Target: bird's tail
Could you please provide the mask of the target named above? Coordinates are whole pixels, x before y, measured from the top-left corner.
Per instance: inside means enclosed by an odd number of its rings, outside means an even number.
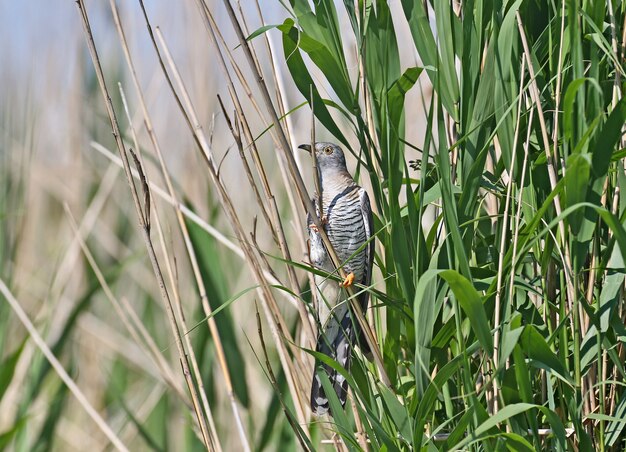
[[[328,326],[319,334],[316,351],[333,359],[348,372],[351,364],[352,349],[357,333],[357,325],[353,324],[351,312],[348,308],[340,322],[331,314],[328,324],[334,322],[339,324],[335,334],[328,332],[334,328]],[[343,408],[347,398],[348,383],[344,376],[331,367],[316,359],[311,392],[311,408],[313,413],[317,415],[324,415],[330,410],[329,402],[321,382],[320,373],[325,372]]]

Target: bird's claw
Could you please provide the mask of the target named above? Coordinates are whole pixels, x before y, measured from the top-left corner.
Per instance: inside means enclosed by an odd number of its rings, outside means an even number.
[[[312,223],[309,225],[309,229],[317,233],[319,232],[319,230],[316,224]],[[326,217],[327,216],[322,216],[321,220],[320,221],[321,225],[324,226],[329,223]]]
[[[345,288],[352,286],[354,282],[355,276],[353,272],[351,272],[346,276],[344,280],[340,285]]]

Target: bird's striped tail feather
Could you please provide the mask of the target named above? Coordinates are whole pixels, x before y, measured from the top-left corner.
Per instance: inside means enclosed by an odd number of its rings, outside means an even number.
[[[356,325],[353,324],[350,311],[348,309],[340,323],[339,330],[334,338],[327,338],[326,334],[320,333],[316,347],[316,351],[325,355],[333,359],[349,373],[353,346],[356,336]],[[344,407],[347,399],[348,383],[344,376],[328,365],[318,360],[316,360],[312,383],[311,396],[311,408],[313,413],[319,416],[326,414],[330,411],[330,405],[321,381],[320,372],[325,372],[340,402],[342,407]],[[335,318],[331,317],[330,322],[337,321]]]

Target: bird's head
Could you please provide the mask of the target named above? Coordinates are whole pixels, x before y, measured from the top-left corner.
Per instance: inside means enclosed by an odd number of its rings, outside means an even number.
[[[315,142],[315,155],[318,167],[321,172],[325,172],[334,170],[345,171],[346,169],[346,162],[344,154],[341,148],[336,144],[328,142]],[[311,153],[311,146],[308,144],[303,144],[298,147],[310,153]]]

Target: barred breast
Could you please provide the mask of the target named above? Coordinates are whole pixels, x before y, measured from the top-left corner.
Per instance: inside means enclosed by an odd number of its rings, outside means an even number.
[[[344,272],[349,273],[354,273],[356,282],[361,282],[365,273],[365,248],[355,254],[367,239],[362,209],[360,203],[360,187],[354,183],[342,190],[329,190],[324,192],[324,211],[327,221],[326,231],[332,244],[344,266]]]

